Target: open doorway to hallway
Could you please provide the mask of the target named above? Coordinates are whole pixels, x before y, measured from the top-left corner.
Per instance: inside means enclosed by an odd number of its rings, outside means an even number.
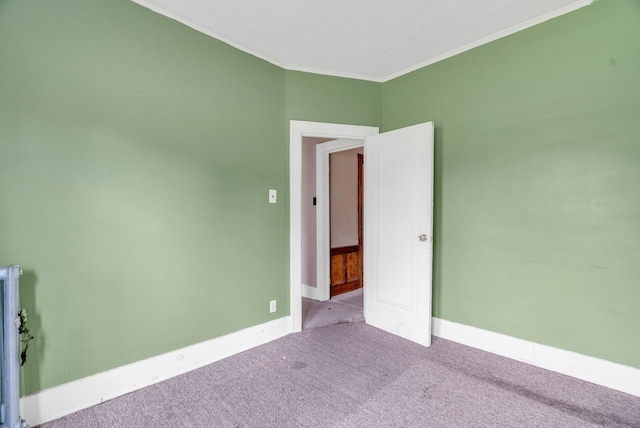
[[[324,143],[328,145],[344,139],[358,139],[365,148],[364,178],[366,182],[363,213],[366,218],[364,236],[364,268],[367,284],[364,290],[364,311],[366,323],[426,346],[431,344],[431,301],[433,240],[432,233],[433,205],[433,164],[434,122],[426,122],[378,134],[378,128],[349,125],[294,121],[290,122],[290,277],[291,305],[290,332],[302,331],[301,232],[301,212],[302,150],[304,137],[336,137],[336,141]],[[318,248],[323,240],[324,235],[318,238]],[[318,276],[327,270],[318,268]],[[326,251],[318,251],[319,258]],[[317,220],[318,227],[325,224]]]
[[[329,232],[322,235],[322,242],[318,241],[316,248],[316,256],[326,254],[325,261],[327,269],[322,269],[318,272],[326,272],[327,280],[325,289],[321,294],[318,287],[311,287],[303,281],[303,277],[310,278],[309,272],[303,275],[303,271],[309,268],[303,265],[303,255],[314,250],[302,250],[303,235],[309,233],[309,227],[303,229],[302,224],[303,209],[309,209],[310,206],[304,203],[309,197],[314,198],[315,194],[304,196],[302,190],[303,181],[302,172],[311,168],[308,164],[304,168],[302,152],[305,147],[303,140],[310,137],[320,138],[329,141],[340,139],[346,139],[357,140],[357,144],[347,148],[362,146],[365,138],[379,133],[378,127],[299,121],[291,120],[290,125],[290,167],[289,171],[290,193],[290,308],[290,332],[302,331],[302,296],[314,293],[317,300],[329,300],[329,294]],[[328,213],[322,222],[315,221],[319,227],[329,228]],[[328,250],[317,253],[317,247],[320,243]],[[328,153],[326,159],[326,167],[328,172]],[[316,211],[321,207],[316,205],[312,210]],[[325,190],[328,194],[328,183]]]
[[[362,168],[363,154],[362,140],[330,140],[319,137],[304,137],[302,141],[302,186],[301,215],[302,261],[301,267],[302,291],[302,323],[304,329],[341,322],[355,322],[363,320],[362,265],[363,260],[362,241],[362,210],[363,188]]]
[[[357,148],[331,153],[329,157],[330,169],[329,173],[330,225],[330,298],[334,297],[363,287],[363,230],[362,226],[363,192],[363,146]]]

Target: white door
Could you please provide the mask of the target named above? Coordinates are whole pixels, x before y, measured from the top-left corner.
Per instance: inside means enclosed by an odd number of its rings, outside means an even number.
[[[431,345],[432,270],[433,158],[433,123],[429,122],[367,137],[365,141],[364,188],[364,314],[367,323],[425,346]]]

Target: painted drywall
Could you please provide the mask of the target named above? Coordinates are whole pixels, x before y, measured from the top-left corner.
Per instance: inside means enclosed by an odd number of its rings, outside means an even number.
[[[0,264],[19,263],[26,273],[21,280],[22,303],[30,310],[29,324],[36,337],[22,372],[23,390],[26,394],[288,315],[289,301],[287,177],[288,146],[284,114],[284,71],[128,1],[90,2],[67,0],[52,2],[10,1],[0,5],[0,118],[0,237]],[[278,204],[268,204],[268,188],[279,189]],[[269,314],[269,300],[277,299],[279,311]]]
[[[337,77],[318,75],[294,71],[285,71],[286,114],[287,120],[298,120],[368,126],[380,126],[382,122],[381,109],[381,87],[379,83]]]
[[[0,264],[20,263],[25,270],[21,287],[23,305],[30,310],[29,326],[36,336],[21,374],[24,395],[288,314],[288,119],[381,126],[388,130],[428,120],[436,121],[436,183],[434,313],[443,318],[639,367],[636,327],[640,313],[637,262],[640,251],[639,150],[639,56],[640,6],[633,0],[601,0],[589,7],[384,84],[281,70],[125,0],[34,2],[11,0],[0,2],[0,220]],[[267,205],[267,188],[277,188],[279,204]],[[278,299],[278,313],[268,314],[268,299]]]
[[[331,248],[336,248],[355,245],[359,245],[358,232],[358,155],[363,153],[363,147],[332,153],[330,155],[330,234]]]
[[[285,71],[285,113],[288,127],[289,120],[297,120],[381,127],[381,87],[378,83],[291,71]],[[315,287],[317,282],[316,274],[315,221],[315,207],[310,208],[307,204],[313,188],[313,195],[315,195],[315,145],[324,139],[305,138],[302,149],[303,155],[302,175],[303,179],[302,187],[302,257],[301,276],[302,284]]]
[[[601,0],[585,8],[383,84],[383,129],[388,130],[430,120],[435,121],[435,193],[434,316],[640,368],[640,286],[640,108],[640,2],[633,0]]]
[[[296,119],[380,125],[380,85],[369,82],[290,73],[125,0],[33,2],[11,0],[0,2],[0,207],[0,265],[19,263],[26,271],[21,280],[22,304],[30,310],[29,326],[36,337],[20,376],[24,395],[288,315],[289,301],[288,207],[288,119]],[[270,188],[279,190],[277,204],[268,204],[267,193]],[[270,299],[278,300],[278,312],[268,313]]]

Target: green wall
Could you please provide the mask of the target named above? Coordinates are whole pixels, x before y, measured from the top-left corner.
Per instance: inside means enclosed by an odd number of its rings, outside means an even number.
[[[379,83],[292,71],[286,71],[286,114],[287,120],[299,120],[369,126],[381,126],[382,121],[381,110],[381,87]]]
[[[62,1],[55,2],[5,1],[0,9],[0,122],[2,163],[0,169],[0,264],[19,263],[26,272],[21,284],[22,302],[31,312],[31,329],[37,337],[22,375],[24,393],[30,393],[280,317],[288,314],[288,222],[286,204],[288,146],[284,126],[284,71],[127,1]],[[281,189],[279,205],[267,204],[268,188]],[[280,311],[270,315],[268,301],[278,299]]]
[[[70,0],[52,2],[5,0],[0,2],[0,265],[20,263],[26,273],[21,279],[21,303],[30,310],[29,326],[36,337],[21,375],[23,395],[288,315],[289,299],[288,208],[288,122],[289,118],[380,125],[381,85],[360,81],[288,72],[125,0],[107,2]],[[268,188],[280,189],[278,205],[267,204]],[[278,300],[278,312],[269,315],[270,299]]]
[[[388,130],[428,120],[436,121],[436,231],[434,311],[440,317],[640,367],[640,353],[635,326],[640,324],[640,267],[635,266],[640,252],[640,168],[640,83],[636,76],[640,66],[640,7],[637,1],[601,0],[594,5],[383,84],[282,70],[125,0],[99,1],[61,0],[55,2],[0,0],[0,265],[20,263],[26,272],[21,281],[22,304],[30,310],[30,327],[37,337],[22,372],[23,395],[288,315],[288,121],[292,119],[380,126]],[[278,205],[267,204],[268,188],[280,189]],[[278,313],[268,314],[268,300],[278,299]]]
[[[636,0],[601,0],[590,6],[383,84],[383,129],[388,130],[430,120],[436,123],[434,314],[439,317],[640,368],[640,131],[640,2]]]
[[[105,2],[62,1],[52,2],[9,1],[0,8],[0,95],[1,169],[0,261],[21,264],[26,271],[21,288],[23,304],[30,309],[32,328],[37,337],[23,374],[25,394],[198,342],[288,314],[288,288],[287,145],[284,123],[284,71],[127,1]],[[268,188],[280,189],[280,204],[267,204]],[[268,302],[273,298],[279,301],[279,312],[269,315]]]

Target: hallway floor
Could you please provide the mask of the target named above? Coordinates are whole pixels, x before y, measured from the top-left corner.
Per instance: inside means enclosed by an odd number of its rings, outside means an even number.
[[[322,302],[310,299],[303,298],[302,305],[302,318],[303,330],[341,323],[360,322],[364,321],[363,308],[363,289],[361,288],[350,292],[339,295],[329,300]]]

